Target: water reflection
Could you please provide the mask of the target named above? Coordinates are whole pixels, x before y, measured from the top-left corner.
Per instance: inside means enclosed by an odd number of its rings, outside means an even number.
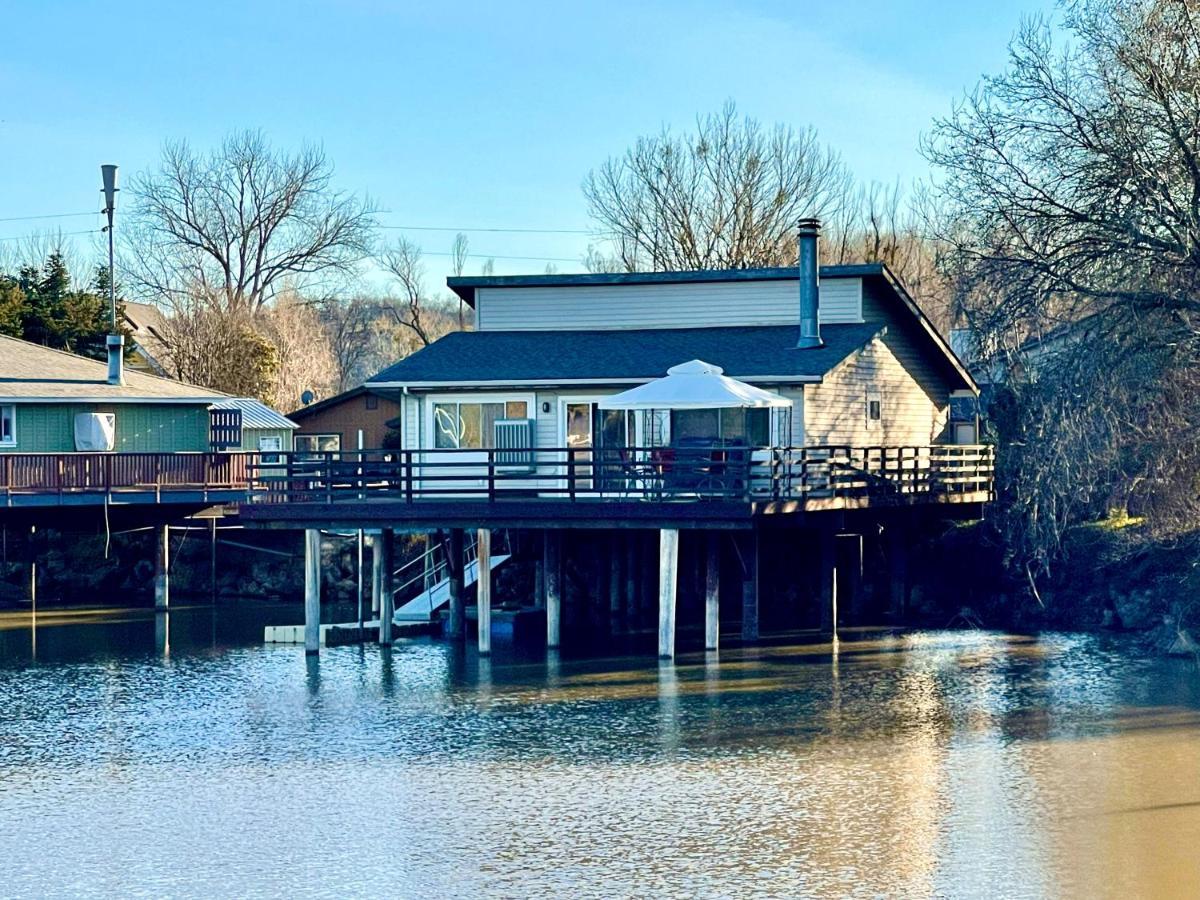
[[[498,646],[483,660],[471,649],[414,639],[391,648],[345,647],[307,658],[299,648],[260,646],[248,612],[176,609],[165,620],[170,655],[161,656],[154,613],[85,611],[39,627],[39,656],[31,658],[29,630],[0,615],[0,819],[7,894],[400,894],[405,896],[686,895],[948,896],[1173,895],[1200,881],[1200,696],[1194,664],[1137,658],[1120,645],[1088,637],[929,633],[871,641],[723,650],[662,663],[648,658],[580,658]],[[55,866],[45,866],[46,835],[72,834],[55,845]]]

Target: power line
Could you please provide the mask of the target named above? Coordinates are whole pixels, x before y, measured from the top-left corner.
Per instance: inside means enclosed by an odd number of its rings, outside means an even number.
[[[426,231],[446,232],[505,233],[558,234],[592,235],[596,233],[586,229],[538,228],[510,227],[459,227],[437,226],[397,225],[381,225],[380,228],[391,230]]]
[[[87,231],[65,232],[52,232],[0,237],[0,241],[5,241],[46,238],[53,239],[59,237],[101,233],[101,229],[92,229]]]
[[[24,221],[44,219],[54,219],[89,216],[98,214],[99,211],[88,212],[53,214],[34,215],[10,217],[0,218],[0,222],[7,222]]]
[[[528,261],[558,262],[581,263],[581,258],[567,258],[543,256],[509,256],[497,254],[479,253],[468,253],[463,255],[469,258],[496,259],[503,260]],[[441,256],[455,256],[456,254],[445,252],[422,251],[422,255]]]

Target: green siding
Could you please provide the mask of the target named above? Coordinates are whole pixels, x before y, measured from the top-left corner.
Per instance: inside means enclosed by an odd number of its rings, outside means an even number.
[[[282,451],[288,451],[293,450],[292,429],[243,428],[243,439],[239,449],[247,451],[257,451],[259,447],[259,438],[266,436],[275,436],[280,438]]]
[[[209,416],[207,406],[196,404],[138,404],[134,403],[108,404],[65,403],[57,404],[16,403],[16,446],[1,448],[7,452],[74,452],[74,418],[77,413],[110,412],[115,414],[116,450],[127,452],[204,451],[209,448]]]

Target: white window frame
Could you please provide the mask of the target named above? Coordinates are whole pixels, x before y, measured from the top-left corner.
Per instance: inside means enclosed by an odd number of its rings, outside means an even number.
[[[260,462],[267,464],[274,464],[279,462],[283,447],[283,442],[281,436],[277,435],[262,435],[258,437],[257,446],[257,450],[260,455]],[[275,446],[264,447],[264,442],[272,442]]]
[[[427,394],[424,398],[424,414],[425,432],[421,439],[426,445],[419,449],[433,453],[444,452],[458,452],[447,448],[437,448],[434,415],[434,407],[440,404],[461,403],[473,403],[477,404],[494,403],[522,402],[526,403],[527,418],[536,421],[537,417],[536,396],[532,393],[503,393],[490,392],[482,393]],[[463,448],[467,450],[473,450],[481,455],[481,460],[486,458],[487,448]],[[536,443],[536,426],[533,437]]]
[[[0,404],[0,418],[7,412],[10,423],[10,438],[7,440],[0,439],[0,447],[15,447],[17,444],[17,427],[16,404]]]
[[[864,412],[867,431],[876,431],[882,429],[884,418],[884,409],[882,401],[882,393],[879,389],[873,388],[867,388],[865,397]],[[879,410],[879,417],[876,419],[871,417],[871,408],[872,404],[878,404]]]

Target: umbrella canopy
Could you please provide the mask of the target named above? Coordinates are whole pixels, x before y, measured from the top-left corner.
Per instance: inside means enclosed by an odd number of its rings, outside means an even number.
[[[670,368],[664,377],[618,394],[604,398],[597,403],[601,409],[647,410],[652,409],[698,409],[791,407],[793,402],[781,396],[725,376],[720,367],[698,360],[693,360]]]

